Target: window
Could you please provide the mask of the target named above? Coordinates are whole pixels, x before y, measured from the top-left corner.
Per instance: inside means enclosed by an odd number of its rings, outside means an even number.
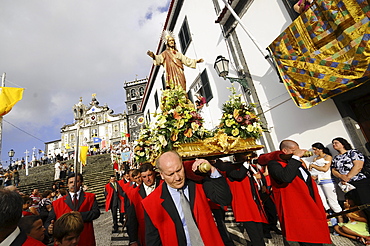
[[[133,103],[132,108],[133,113],[135,113],[137,110],[137,106],[138,105],[134,104]]]
[[[91,136],[93,137],[97,137],[98,135],[98,129],[92,129],[92,132]]]
[[[154,95],[154,97],[156,109],[158,108],[159,104],[158,96],[158,92],[156,91]]]
[[[135,98],[136,97],[136,93],[135,89],[131,89],[130,94],[131,94],[131,98]]]
[[[162,85],[164,91],[166,88],[166,82],[165,73],[163,73],[161,78],[162,80]]]
[[[194,100],[191,93],[191,91],[190,89],[187,93],[187,95],[191,102],[194,103],[195,98]],[[193,95],[194,97],[196,96],[194,95]]]
[[[195,95],[197,93],[201,95],[206,98],[206,102],[208,103],[213,97],[212,91],[211,88],[206,69],[204,69],[200,76],[199,76],[193,84],[191,88]]]
[[[292,20],[296,19],[299,15],[298,13],[294,11],[293,7],[298,0],[282,0],[284,5],[286,8],[288,12],[288,13]]]
[[[139,89],[139,95],[142,96],[144,95],[144,89],[145,88],[141,87]]]
[[[150,113],[149,109],[148,109],[146,117],[146,123],[149,124],[151,120]]]
[[[220,24],[223,25],[224,33],[225,31],[225,36],[228,36],[234,29],[238,22],[232,14],[230,14],[228,18],[221,17]],[[236,14],[241,18],[247,10],[253,1],[254,0],[239,0],[233,8]]]
[[[113,130],[114,132],[118,132],[119,131],[119,127],[117,123],[115,126],[114,124]]]
[[[178,37],[179,35],[180,44],[182,53],[185,54],[187,49],[188,48],[191,41],[191,38],[189,29],[188,24],[186,16],[182,25]]]

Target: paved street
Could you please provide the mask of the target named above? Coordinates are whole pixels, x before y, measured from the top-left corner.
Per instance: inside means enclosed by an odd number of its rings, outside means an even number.
[[[111,234],[112,228],[112,222],[111,215],[110,211],[106,212],[103,209],[100,218],[94,221],[95,234],[98,246],[105,246],[109,245],[113,246],[120,245],[128,245],[128,239],[127,235],[126,230],[122,231],[122,227],[119,228],[119,233]],[[240,229],[233,219],[232,212],[228,212],[226,222],[230,233],[231,233],[236,246],[247,245],[243,236],[248,237],[244,232],[244,236]],[[340,236],[330,235],[334,246],[358,246],[363,245],[358,242]],[[271,232],[273,239],[265,239],[266,246],[283,246],[282,236],[275,233]]]

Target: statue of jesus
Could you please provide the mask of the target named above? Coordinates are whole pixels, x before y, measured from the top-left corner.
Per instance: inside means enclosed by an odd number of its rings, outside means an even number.
[[[148,51],[147,53],[153,60],[154,65],[163,65],[165,69],[166,73],[166,86],[172,88],[176,86],[181,86],[186,92],[186,82],[184,74],[184,69],[183,64],[191,68],[196,68],[196,63],[200,63],[203,62],[203,59],[192,59],[187,57],[182,54],[176,49],[176,45],[175,40],[171,33],[168,31],[164,31],[163,40],[166,45],[166,50],[159,55],[155,55],[152,51]]]

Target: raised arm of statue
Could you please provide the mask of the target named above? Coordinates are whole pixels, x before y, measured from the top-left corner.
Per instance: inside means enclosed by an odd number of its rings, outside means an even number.
[[[155,56],[153,52],[149,50],[147,51],[147,55],[151,57],[153,59],[155,59]]]

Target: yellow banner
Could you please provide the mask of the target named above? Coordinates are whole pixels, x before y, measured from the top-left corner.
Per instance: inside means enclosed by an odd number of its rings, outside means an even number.
[[[80,146],[80,160],[82,164],[83,165],[85,166],[87,161],[87,157],[88,149],[90,147],[86,146]]]
[[[4,87],[0,87],[0,116],[6,115],[7,113],[11,111],[12,107],[19,101],[22,99],[24,89],[22,88]]]

